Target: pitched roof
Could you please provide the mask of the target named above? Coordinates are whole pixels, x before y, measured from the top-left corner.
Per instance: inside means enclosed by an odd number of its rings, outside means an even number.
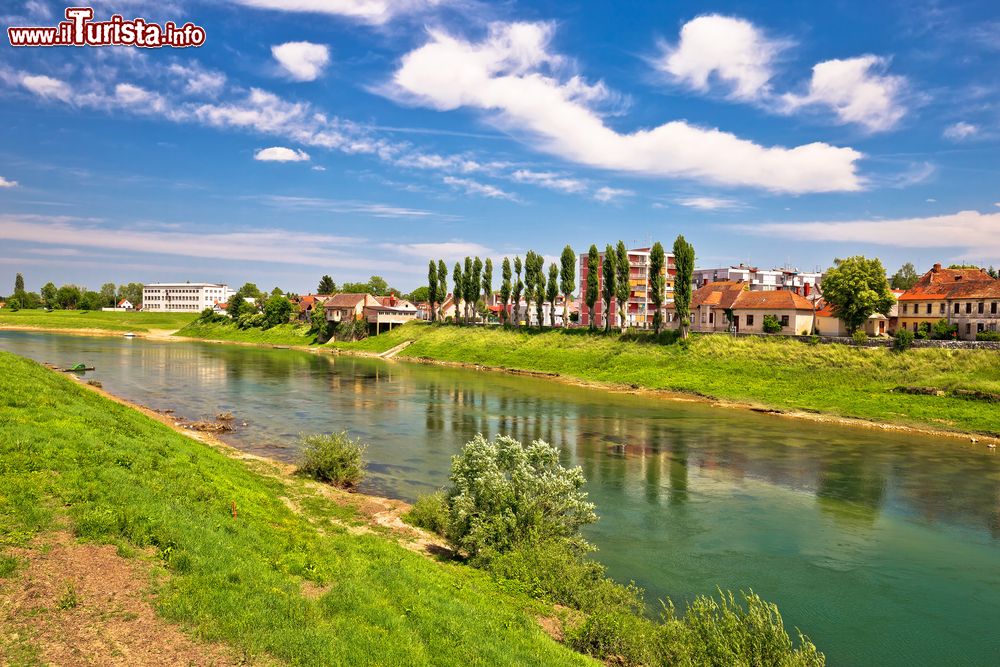
[[[364,302],[369,295],[365,293],[341,293],[331,297],[324,302],[324,308],[343,308],[356,307],[358,303]]]
[[[799,310],[813,311],[814,307],[812,303],[800,295],[790,290],[776,290],[772,291],[744,291],[739,293],[734,303],[731,307],[736,309]]]
[[[939,264],[935,264],[933,268],[922,276],[911,289],[906,291],[898,300],[903,301],[938,299],[948,298],[949,293],[954,286],[995,281],[983,269],[954,269],[944,268]]]
[[[946,293],[946,299],[981,299],[1000,298],[1000,280],[992,280],[986,281],[982,280],[960,284],[950,286]]]

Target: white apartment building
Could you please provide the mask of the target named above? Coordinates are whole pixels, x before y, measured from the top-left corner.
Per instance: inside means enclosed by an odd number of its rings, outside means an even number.
[[[142,310],[153,312],[189,312],[196,313],[208,308],[214,308],[217,304],[226,303],[236,291],[223,284],[184,282],[186,283],[155,283],[144,285],[143,292]]]
[[[761,269],[742,264],[722,268],[694,269],[692,282],[695,289],[713,282],[726,281],[743,281],[749,285],[751,291],[762,291],[789,290],[808,298],[821,291],[823,273],[802,271],[792,268]]]

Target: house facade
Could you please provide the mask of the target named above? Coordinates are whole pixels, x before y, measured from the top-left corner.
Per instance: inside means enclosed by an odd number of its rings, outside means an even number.
[[[958,327],[959,339],[974,340],[977,333],[997,330],[1000,316],[996,311],[1000,296],[1000,282],[990,276],[981,269],[944,269],[941,264],[935,264],[933,268],[922,276],[913,287],[899,296],[898,328],[917,332],[924,324],[931,326],[943,319]]]
[[[779,333],[793,335],[813,333],[815,323],[815,306],[807,298],[791,290],[753,291],[750,284],[744,281],[718,281],[705,284],[693,292],[690,310],[692,332],[706,332],[764,333],[764,317],[772,314],[782,327]],[[667,306],[667,327],[678,328],[679,322],[672,303]]]
[[[360,320],[364,317],[364,308],[369,307],[376,307],[381,305],[373,295],[358,293],[341,293],[333,296],[325,300],[323,304],[326,320],[335,323]]]
[[[654,307],[651,297],[649,268],[650,248],[639,248],[628,251],[630,292],[626,307],[626,326],[644,329],[652,329],[654,320]],[[593,310],[589,309],[585,302],[581,302],[579,309],[581,326],[588,326],[593,322],[596,327],[600,328],[605,326],[605,308],[600,296],[603,292],[603,269],[604,253],[601,252],[598,270],[598,299]],[[665,265],[661,272],[665,283],[663,306],[673,301],[674,279],[676,268],[673,253],[665,253]],[[579,282],[581,293],[585,292],[589,273],[587,252],[581,252],[579,256]],[[607,316],[611,318],[611,327],[620,326],[617,300],[613,300]]]
[[[215,308],[216,304],[227,303],[229,298],[236,292],[224,284],[184,282],[186,283],[154,283],[143,285],[142,310],[149,312],[189,312],[196,313],[208,308]]]

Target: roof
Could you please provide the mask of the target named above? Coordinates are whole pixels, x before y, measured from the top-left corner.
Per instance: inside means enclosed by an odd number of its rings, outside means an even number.
[[[365,293],[341,293],[331,297],[324,302],[324,308],[344,308],[355,307],[360,303],[365,301],[370,296]]]
[[[797,310],[803,310],[814,311],[814,306],[811,302],[795,292],[788,290],[776,290],[772,291],[744,291],[739,293],[732,308],[736,309]]]
[[[172,288],[176,287],[191,288],[204,288],[208,287],[217,288],[224,288],[228,286],[224,284],[206,283],[178,282],[180,283],[152,283],[143,285],[144,288]]]
[[[953,287],[969,284],[995,282],[983,269],[954,269],[944,268],[939,264],[935,264],[933,268],[922,276],[912,288],[899,297],[899,301],[906,301],[948,298]]]
[[[987,281],[979,281],[953,285],[947,290],[946,299],[981,299],[1000,298],[1000,280],[991,280]]]
[[[130,303],[128,299],[122,299],[122,300],[118,302],[118,306],[120,307],[127,303]]]

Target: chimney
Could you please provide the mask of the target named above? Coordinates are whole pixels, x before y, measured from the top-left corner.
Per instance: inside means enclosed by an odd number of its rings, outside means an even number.
[[[811,292],[811,284],[809,283],[804,283],[803,285],[804,295],[805,297],[809,297]]]
[[[942,269],[942,265],[939,263],[935,263],[932,270],[936,273],[937,272],[938,272]]]

